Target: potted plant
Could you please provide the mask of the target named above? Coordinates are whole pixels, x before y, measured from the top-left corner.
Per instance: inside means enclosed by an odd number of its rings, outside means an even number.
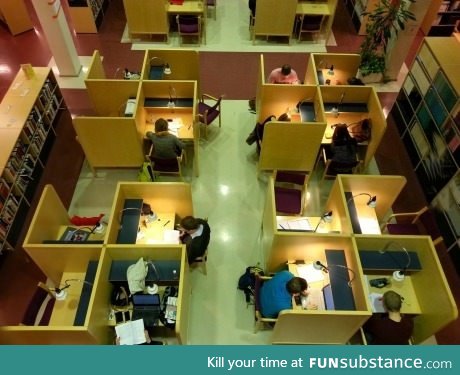
[[[391,41],[396,38],[400,30],[404,30],[407,20],[415,20],[414,14],[407,8],[417,0],[380,0],[375,9],[370,12],[364,12],[362,16],[368,16],[366,27],[366,35],[362,44],[360,53],[361,57],[360,72],[365,81],[372,82],[376,82],[385,81],[385,74],[388,55],[391,49]]]

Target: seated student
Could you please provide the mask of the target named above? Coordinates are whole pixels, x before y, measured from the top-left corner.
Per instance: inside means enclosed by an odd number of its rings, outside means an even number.
[[[414,324],[411,318],[403,316],[400,312],[402,301],[402,297],[397,293],[391,290],[383,293],[383,305],[387,313],[386,315],[375,314],[366,322],[363,328],[365,333],[368,344],[374,345],[407,345],[413,331]]]
[[[166,159],[171,159],[176,157],[180,155],[185,146],[176,136],[168,132],[168,122],[162,118],[158,118],[155,123],[155,133],[149,131],[145,135],[153,142],[153,155],[156,157]]]
[[[297,74],[294,69],[293,70],[289,64],[284,64],[281,68],[277,68],[272,71],[267,79],[268,83],[281,84],[299,84],[300,82],[298,78]]]
[[[260,290],[260,303],[261,313],[263,317],[272,318],[277,318],[279,313],[283,310],[292,308],[292,297],[296,297],[301,295],[305,296],[308,295],[308,285],[306,280],[299,277],[295,277],[290,271],[281,271],[270,279],[264,282]]]
[[[182,243],[186,244],[187,255],[189,264],[193,264],[196,258],[201,257],[205,252],[210,241],[210,227],[207,221],[199,218],[195,218],[192,216],[185,216],[180,223],[180,239]]]
[[[331,160],[342,163],[352,163],[356,161],[357,143],[355,139],[351,137],[348,131],[346,124],[338,124],[335,129],[332,137],[331,152]]]

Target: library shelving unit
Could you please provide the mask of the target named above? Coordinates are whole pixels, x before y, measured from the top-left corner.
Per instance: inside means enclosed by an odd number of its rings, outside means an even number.
[[[460,164],[460,81],[457,73],[460,66],[460,44],[455,37],[426,37],[423,42],[411,67],[387,120],[396,125],[428,202],[435,208],[438,223],[446,245],[457,269],[460,270],[460,249],[458,241],[460,234],[460,196],[459,192],[460,178],[459,168]]]
[[[32,29],[33,25],[30,18],[25,4],[23,0],[16,1],[6,0],[0,0],[0,22],[4,22],[13,36],[18,34]]]
[[[51,68],[38,68],[29,66],[19,71],[0,105],[0,252],[5,249],[13,250],[17,243],[26,216],[56,136],[57,114],[63,106],[63,98]]]
[[[103,20],[104,13],[108,6],[110,0],[68,0],[69,10],[75,32],[80,33],[96,33]]]
[[[421,28],[425,35],[430,36],[450,36],[453,32],[458,31],[458,21],[460,18],[460,0],[433,0],[431,2],[426,15],[422,23]]]
[[[366,35],[366,30],[367,16],[362,15],[363,12],[369,12],[373,10],[377,5],[379,1],[377,0],[343,0],[348,11],[351,17],[352,22],[355,28],[359,35]]]

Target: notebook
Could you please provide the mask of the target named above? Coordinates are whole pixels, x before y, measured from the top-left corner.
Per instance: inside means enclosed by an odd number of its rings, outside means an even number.
[[[329,284],[325,286],[322,291],[323,291],[324,299],[326,310],[335,310],[334,301],[332,293],[332,289],[330,284]]]
[[[152,327],[156,325],[160,315],[160,298],[159,294],[134,294],[132,297],[133,305],[133,309],[132,320],[143,319],[145,327]]]

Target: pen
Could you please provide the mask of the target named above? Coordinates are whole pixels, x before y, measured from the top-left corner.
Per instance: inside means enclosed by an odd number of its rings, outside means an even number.
[[[166,226],[170,221],[169,219],[163,226]]]

